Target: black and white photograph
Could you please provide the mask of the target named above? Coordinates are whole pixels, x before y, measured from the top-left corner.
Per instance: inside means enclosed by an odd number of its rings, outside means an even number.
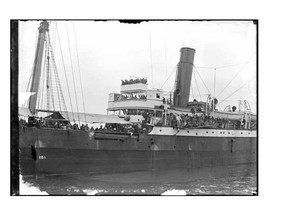
[[[19,176],[19,195],[127,195],[131,196],[152,195],[176,196],[187,195],[205,196],[213,195],[258,196],[258,94],[258,20],[160,20],[50,20],[11,20],[11,41],[14,36],[19,38],[15,44],[17,52],[11,52],[11,58],[18,58],[12,66],[12,83],[17,91],[18,99],[14,104],[18,112],[16,125],[19,137],[15,139],[17,143],[12,144],[12,160],[20,166],[13,167],[12,175]]]

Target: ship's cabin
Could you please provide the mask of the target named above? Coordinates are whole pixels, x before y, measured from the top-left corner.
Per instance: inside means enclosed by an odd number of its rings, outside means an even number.
[[[148,89],[147,79],[143,78],[136,78],[138,79],[122,80],[121,85],[121,89],[120,93],[110,93],[108,100],[108,109],[107,107],[108,114],[114,114],[126,116],[131,117],[130,122],[140,122],[146,117],[151,120],[160,119],[164,116],[164,110],[166,110],[170,107],[171,103],[170,97],[164,94],[164,92],[158,89]]]

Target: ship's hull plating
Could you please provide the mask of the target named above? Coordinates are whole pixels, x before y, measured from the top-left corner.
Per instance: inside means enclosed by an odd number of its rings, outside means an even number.
[[[49,174],[88,173],[86,172],[105,173],[150,170],[167,170],[177,168],[183,168],[192,169],[196,168],[233,165],[255,163],[257,158],[256,143],[256,137],[251,136],[247,137],[213,136],[179,136],[171,134],[160,135],[155,133],[137,135],[101,134],[94,135],[94,132],[80,131],[72,131],[52,129],[47,129],[27,128],[20,128],[20,171],[22,175]]]

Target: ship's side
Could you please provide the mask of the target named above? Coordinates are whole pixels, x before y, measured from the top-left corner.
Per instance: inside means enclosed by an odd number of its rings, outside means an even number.
[[[37,95],[40,91],[40,78],[46,77],[41,74],[41,68],[46,68],[46,74],[56,74],[49,71],[55,67],[51,44],[49,40],[49,25],[47,21],[43,21],[40,26],[33,70],[30,92],[36,93],[29,100],[28,106],[30,114],[27,114],[28,124],[20,124],[19,132],[20,162],[20,171],[22,175],[42,174],[95,173],[106,173],[149,170],[168,170],[176,168],[186,168],[192,171],[204,167],[225,167],[231,165],[255,163],[257,158],[257,136],[255,128],[252,123],[256,121],[248,108],[245,112],[237,112],[233,109],[228,112],[219,112],[216,108],[216,98],[209,95],[206,102],[194,100],[189,103],[192,73],[194,65],[195,49],[183,46],[180,51],[180,60],[177,66],[174,92],[166,95],[159,89],[148,89],[147,79],[133,79],[122,81],[120,93],[110,93],[108,101],[108,111],[114,112],[116,118],[104,118],[98,119],[97,115],[88,115],[91,124],[97,123],[106,124],[101,130],[83,127],[79,129],[77,123],[82,124],[87,122],[80,118],[79,113],[69,117],[69,113],[66,107],[64,99],[60,100],[62,93],[60,83],[57,77],[53,79],[47,75],[46,80],[47,85],[42,84],[43,92],[46,88],[47,97],[46,107],[42,108],[37,106],[37,101],[42,94]],[[49,98],[53,98],[53,89],[57,90],[59,109],[52,107]],[[49,114],[42,118],[38,114],[44,111]],[[48,67],[42,67],[43,57],[47,63]],[[58,80],[53,88],[52,80]],[[72,127],[72,118],[74,123]]]
[[[202,167],[211,167],[255,163],[256,161],[257,146],[256,131],[242,130],[198,129],[177,130],[170,127],[154,127],[150,134],[130,134],[96,133],[87,131],[75,130],[67,130],[43,128],[36,128],[22,127],[20,130],[20,170],[22,175],[41,174],[57,174],[80,173],[106,173],[149,170],[166,170],[178,168],[198,169]]]

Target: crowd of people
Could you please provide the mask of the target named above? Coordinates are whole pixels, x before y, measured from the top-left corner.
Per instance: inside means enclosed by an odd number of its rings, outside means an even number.
[[[122,85],[135,84],[140,83],[147,84],[147,79],[145,78],[139,78],[135,79],[125,80],[127,79],[123,80],[121,80]]]
[[[22,127],[26,126],[26,127],[47,128],[61,129],[68,130],[82,130],[86,131],[103,132],[111,132],[116,133],[114,132],[127,133],[136,133],[148,131],[150,127],[148,126],[143,126],[139,123],[135,123],[131,124],[127,122],[127,124],[121,124],[113,123],[115,124],[107,123],[104,126],[100,125],[99,127],[95,127],[95,129],[93,126],[89,127],[88,124],[81,124],[81,127],[80,125],[76,123],[72,124],[68,121],[63,121],[48,119],[42,118],[30,117],[29,119],[28,117],[28,122],[24,119],[20,118],[19,121],[19,126]]]
[[[49,128],[64,129],[83,130],[90,130],[90,129],[87,123],[86,125],[82,124],[79,128],[79,125],[75,123],[72,125],[69,121],[65,120],[57,120],[49,118],[45,118],[39,117],[40,118],[34,117],[29,117],[27,122],[25,119],[20,118],[19,121],[19,125],[22,126],[32,127],[41,128]]]
[[[216,123],[215,122],[215,121],[212,116],[212,118],[203,114],[199,115],[191,115],[193,116],[186,114],[176,114],[170,113],[166,118],[166,124],[167,126],[171,126],[178,129],[184,128],[203,127],[209,127]],[[217,119],[218,125],[216,126],[220,127],[224,127],[222,126],[225,125],[225,121],[223,120],[222,122]]]
[[[147,98],[147,96],[143,94],[124,94],[120,95],[117,99],[118,100],[146,100]]]
[[[221,129],[245,129],[246,122],[245,118],[241,120],[229,120],[222,118],[214,118],[207,115],[203,113],[199,115],[194,114],[194,115],[170,113],[170,114],[166,116],[166,120],[166,126],[170,126],[174,128],[180,129],[189,128],[216,128]],[[159,122],[159,124],[164,124],[165,122],[165,121],[161,121],[163,122]]]
[[[109,124],[107,123],[95,128],[93,126],[89,127],[88,124],[84,124],[78,125],[77,123],[71,124],[70,121],[64,119],[62,120],[57,120],[49,118],[28,117],[28,123],[25,119],[19,118],[19,125],[23,126],[41,128],[53,128],[57,129],[78,130],[101,132],[121,132],[128,133],[149,132],[154,125],[159,126],[166,126],[173,127],[173,129],[196,128],[205,128],[240,129],[247,129],[245,117],[241,120],[235,120],[233,121],[225,119],[211,117],[204,114],[190,114],[178,113],[172,112],[166,115],[159,111],[155,112],[152,110],[148,111],[140,110],[135,110],[135,112],[131,112],[134,110],[129,110],[129,112],[127,111],[126,115],[143,115],[143,121],[132,123],[128,119],[127,124]],[[257,127],[252,121],[250,127]]]

